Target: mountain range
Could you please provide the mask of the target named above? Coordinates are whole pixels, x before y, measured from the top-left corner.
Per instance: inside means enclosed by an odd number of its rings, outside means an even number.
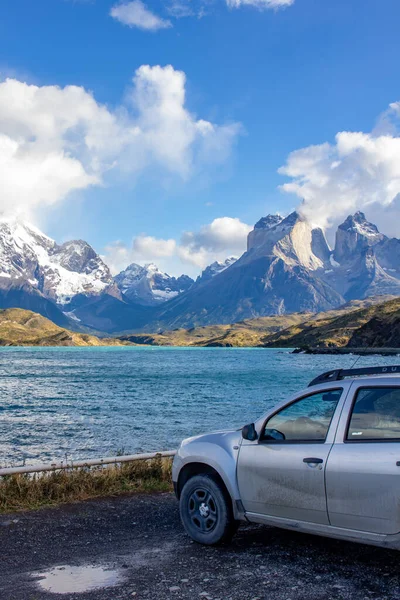
[[[14,219],[0,219],[0,308],[18,307],[36,311],[59,325],[77,331],[106,333],[152,331],[238,322],[244,319],[303,312],[314,313],[334,309],[350,301],[380,295],[400,296],[400,240],[386,236],[360,212],[351,215],[337,228],[334,249],[329,247],[323,231],[309,222],[297,211],[285,217],[278,215],[269,215],[259,220],[248,236],[247,250],[240,258],[230,257],[224,263],[216,262],[206,268],[196,281],[185,275],[176,278],[162,272],[153,264],[142,266],[133,263],[115,277],[102,259],[86,241],[74,240],[60,245],[31,225]]]

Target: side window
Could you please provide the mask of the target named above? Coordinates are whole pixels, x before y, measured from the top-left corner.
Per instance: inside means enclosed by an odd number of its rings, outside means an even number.
[[[395,388],[383,387],[360,388],[357,393],[351,416],[350,422],[347,434],[347,441],[361,441],[370,440],[374,441],[385,440],[393,440],[400,441],[400,387]]]
[[[326,438],[331,421],[343,390],[341,388],[333,390],[316,393],[303,398],[286,407],[271,417],[266,424],[261,439],[263,441],[298,442],[324,442]]]

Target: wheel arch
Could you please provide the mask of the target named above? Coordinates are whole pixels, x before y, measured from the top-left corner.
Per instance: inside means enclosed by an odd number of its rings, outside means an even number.
[[[178,480],[176,486],[176,494],[178,499],[180,498],[183,487],[191,478],[197,475],[209,475],[220,484],[230,501],[233,513],[236,519],[240,518],[242,513],[240,500],[238,506],[238,501],[235,501],[222,475],[212,465],[199,461],[195,462],[189,462],[183,466],[179,473]]]

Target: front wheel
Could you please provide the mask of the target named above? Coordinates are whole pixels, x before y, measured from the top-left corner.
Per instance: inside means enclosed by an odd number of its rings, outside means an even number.
[[[208,475],[197,475],[188,480],[183,488],[180,499],[180,513],[182,522],[187,533],[196,542],[208,545],[216,545],[230,540],[235,532],[237,525],[234,519],[230,499],[226,491],[222,485]]]

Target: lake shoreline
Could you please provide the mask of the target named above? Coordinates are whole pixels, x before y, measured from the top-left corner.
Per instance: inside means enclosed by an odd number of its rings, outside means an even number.
[[[352,355],[369,356],[373,355],[382,356],[395,356],[400,355],[400,348],[351,348],[347,347],[317,348],[307,347],[305,348],[297,348],[292,351],[292,354],[328,355]]]

